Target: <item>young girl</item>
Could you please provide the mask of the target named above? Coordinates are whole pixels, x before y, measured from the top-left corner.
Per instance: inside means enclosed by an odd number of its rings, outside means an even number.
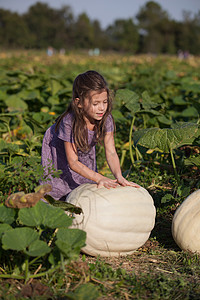
[[[74,81],[73,86],[73,98],[68,108],[45,133],[42,148],[42,165],[47,169],[50,163],[58,170],[63,171],[59,178],[54,178],[49,175],[50,181],[47,182],[52,185],[52,191],[50,194],[57,200],[66,200],[66,195],[81,184],[86,183],[97,183],[97,187],[114,188],[120,185],[125,186],[127,185],[135,187],[140,187],[135,183],[127,181],[122,175],[118,156],[116,152],[113,133],[114,129],[113,119],[111,113],[111,98],[109,94],[109,90],[106,82],[102,76],[97,71],[88,71],[77,76]],[[106,157],[109,166],[116,179],[114,180],[106,177],[97,172],[95,148],[96,143],[103,140],[104,144]]]

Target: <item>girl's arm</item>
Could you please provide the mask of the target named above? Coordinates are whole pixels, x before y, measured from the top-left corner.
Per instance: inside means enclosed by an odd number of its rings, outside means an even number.
[[[107,132],[104,138],[104,142],[106,158],[111,171],[117,180],[118,183],[123,186],[127,186],[127,185],[140,188],[140,186],[133,182],[130,182],[125,179],[122,175],[121,170],[120,163],[116,150],[114,140],[113,132]]]
[[[107,188],[115,187],[118,186],[118,183],[114,180],[108,178],[92,170],[83,164],[79,161],[78,162],[78,157],[76,153],[76,150],[75,145],[69,142],[64,142],[65,150],[67,158],[69,165],[70,168],[75,172],[86,178],[91,180],[97,183],[97,187],[99,187],[103,186]]]

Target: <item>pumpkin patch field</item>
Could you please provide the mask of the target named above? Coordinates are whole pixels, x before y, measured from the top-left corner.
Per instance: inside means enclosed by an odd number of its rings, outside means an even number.
[[[36,51],[0,52],[0,295],[0,299],[123,299],[200,299],[200,112],[200,57],[189,56],[186,60],[175,56],[131,55],[112,53],[103,53],[98,56],[90,56],[85,52],[58,54],[48,57],[45,52]],[[124,177],[139,184],[143,189],[131,203],[131,191],[119,188],[117,193],[111,196],[107,192],[98,193],[93,201],[93,186],[72,195],[70,203],[60,203],[48,195],[49,185],[39,186],[39,179],[46,179],[41,164],[41,149],[43,136],[46,130],[66,108],[71,99],[73,81],[78,74],[87,70],[96,70],[104,76],[110,88],[113,100],[113,115],[116,127],[115,138],[116,147]],[[112,178],[105,157],[103,145],[98,145],[96,150],[98,169],[100,173]],[[95,213],[95,218],[89,220],[87,213],[81,226],[74,226],[76,220],[80,220],[85,208]],[[59,172],[50,166],[48,172],[53,176],[59,176]],[[109,242],[102,249],[99,245],[101,237]],[[42,198],[49,202],[49,205],[40,200]],[[91,203],[85,202],[86,195]],[[99,215],[97,210],[101,210],[103,215]]]

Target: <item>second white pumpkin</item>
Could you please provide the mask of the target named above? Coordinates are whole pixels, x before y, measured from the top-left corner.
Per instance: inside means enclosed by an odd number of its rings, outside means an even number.
[[[175,241],[179,247],[183,250],[188,250],[194,252],[200,253],[200,189],[199,189],[186,198],[183,203],[179,206],[174,215],[172,222],[172,234]]]

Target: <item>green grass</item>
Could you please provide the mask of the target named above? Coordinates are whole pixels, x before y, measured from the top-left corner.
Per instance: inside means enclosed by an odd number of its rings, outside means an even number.
[[[20,299],[27,299],[26,297],[33,299],[73,299],[77,300],[86,299],[125,299],[200,299],[200,259],[199,255],[183,251],[178,247],[173,239],[171,232],[171,224],[174,212],[180,203],[179,197],[173,199],[173,202],[163,204],[159,202],[161,191],[164,195],[167,181],[172,193],[174,186],[172,181],[169,185],[169,174],[163,175],[162,179],[159,183],[160,174],[154,177],[155,182],[159,184],[159,188],[154,187],[149,190],[154,198],[157,210],[156,222],[149,239],[145,244],[131,255],[119,257],[91,257],[84,254],[80,254],[79,260],[65,266],[65,270],[59,270],[52,275],[36,280],[30,281],[25,285],[22,281],[14,280],[1,280],[0,291],[0,299],[15,299],[16,296]],[[147,176],[147,171],[141,172],[139,184],[143,181],[143,173]],[[130,178],[137,176],[132,172]]]
[[[87,257],[81,255],[79,261],[67,266],[65,272],[60,272],[55,274],[50,278],[34,281],[26,285],[17,281],[2,281],[0,289],[1,299],[14,299],[17,295],[21,300],[28,296],[32,299],[124,299],[200,299],[200,261],[197,255],[184,252],[177,249],[166,249],[163,245],[162,247],[157,243],[155,239],[150,239],[149,246],[145,246],[140,249],[130,256],[115,258],[95,258]],[[93,293],[87,294],[88,287]],[[77,295],[81,287],[83,293]]]

